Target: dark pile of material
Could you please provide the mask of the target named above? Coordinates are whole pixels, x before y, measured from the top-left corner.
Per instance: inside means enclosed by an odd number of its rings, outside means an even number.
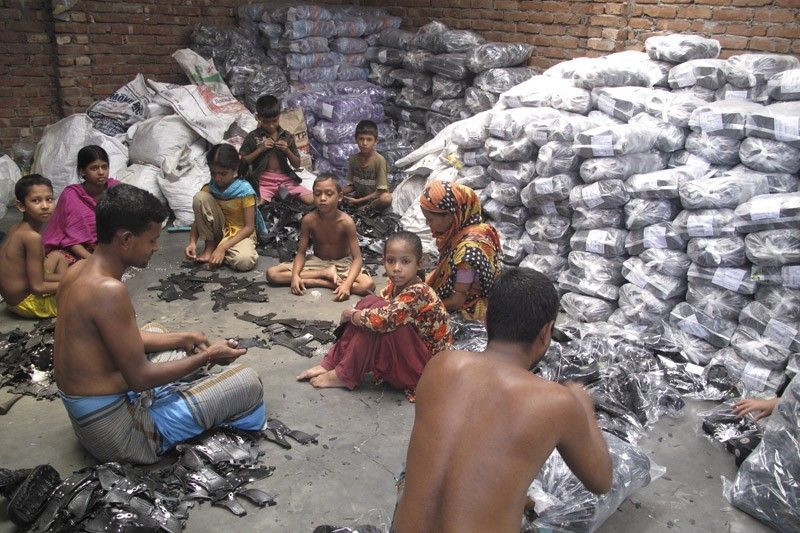
[[[53,399],[57,394],[57,388],[52,379],[54,334],[55,324],[53,320],[39,321],[31,332],[25,332],[17,328],[10,332],[0,334],[0,387],[10,386],[13,393],[33,396],[37,398]],[[34,371],[47,373],[42,379],[34,381]]]
[[[211,292],[211,298],[215,302],[211,310],[215,312],[228,309],[229,305],[241,302],[254,302],[263,303],[268,301],[268,296],[264,291],[268,285],[266,281],[258,281],[238,276],[223,276],[216,272],[210,272],[205,267],[196,265],[192,263],[183,263],[190,270],[171,274],[165,278],[159,280],[159,285],[148,288],[149,291],[159,291],[157,297],[164,301],[170,302],[178,299],[197,300],[196,293],[205,292],[205,284],[217,284],[222,286]]]
[[[270,348],[275,344],[286,347],[305,357],[314,357],[315,349],[310,343],[315,341],[322,345],[333,343],[336,339],[334,332],[334,323],[329,321],[311,320],[303,320],[292,318],[276,318],[275,312],[260,316],[246,312],[241,314],[233,313],[238,319],[262,326],[263,332],[268,334],[268,339],[254,338],[255,345]],[[243,339],[248,342],[251,339]]]

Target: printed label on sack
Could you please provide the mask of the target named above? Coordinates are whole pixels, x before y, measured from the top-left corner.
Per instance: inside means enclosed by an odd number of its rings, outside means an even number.
[[[643,272],[637,268],[631,268],[625,276],[627,280],[638,287],[643,289],[647,287],[648,283],[647,278]]]
[[[745,366],[742,374],[741,379],[746,389],[754,391],[762,391],[765,387],[771,371],[769,369],[751,362],[748,362]]]
[[[771,340],[777,345],[783,348],[788,349],[791,345],[797,336],[798,330],[789,325],[774,318],[773,318],[768,322],[763,334],[763,336]]]
[[[387,50],[383,49],[385,50],[380,50],[378,53],[378,58],[379,62],[384,63],[387,61]]]
[[[796,141],[800,139],[800,117],[782,116],[774,116],[774,127],[775,139],[779,141],[784,141],[788,142],[792,141]]]
[[[591,142],[592,154],[596,157],[606,157],[614,155],[613,142],[613,135],[597,135],[591,137]]]
[[[685,368],[686,371],[692,374],[699,375],[697,376],[702,376],[704,372],[704,368],[701,366],[691,363],[686,363]]]
[[[608,115],[613,116],[615,108],[615,101],[611,97],[606,94],[601,94],[598,99],[597,104],[597,108]]]
[[[706,133],[710,133],[722,130],[724,128],[722,115],[718,113],[708,112],[700,115],[699,120],[699,125],[701,130]]]
[[[583,187],[581,191],[581,196],[584,204],[591,209],[603,204],[603,201],[600,189],[600,182],[594,182],[596,183]]]
[[[712,279],[712,284],[737,292],[739,291],[743,280],[748,273],[748,269],[726,268],[717,268],[714,273]]]
[[[555,204],[556,203],[550,202],[542,205],[541,206],[541,211],[545,214],[550,215],[557,214],[557,208]]]
[[[691,215],[687,217],[687,234],[691,237],[700,237],[713,236],[714,234],[713,220],[714,220],[713,216],[703,215]]]
[[[536,180],[534,183],[534,191],[538,194],[548,194],[553,192],[554,188],[553,179],[544,179],[542,180]]]
[[[678,327],[685,332],[702,339],[706,339],[708,335],[706,328],[699,323],[696,314],[692,314],[678,322]]]
[[[666,233],[666,227],[661,225],[654,225],[652,226],[648,226],[644,228],[644,246],[647,248],[667,248]]]
[[[768,196],[755,198],[751,201],[750,210],[750,218],[754,220],[775,219],[780,217],[780,202]]]
[[[784,72],[780,84],[780,89],[782,93],[796,93],[800,92],[800,70],[793,70]]]
[[[790,266],[783,266],[781,274],[781,278],[784,285],[789,288],[800,288],[800,265],[794,265]]]
[[[600,254],[604,254],[607,235],[606,231],[598,230],[590,230],[586,236],[585,247],[586,251]]]
[[[331,119],[333,116],[333,105],[326,103],[322,103],[321,107],[322,109],[322,115],[326,118]]]
[[[737,90],[727,90],[724,95],[726,100],[747,100],[748,95],[747,91]]]

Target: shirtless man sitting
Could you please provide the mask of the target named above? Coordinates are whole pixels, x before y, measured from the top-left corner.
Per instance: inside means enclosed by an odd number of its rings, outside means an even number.
[[[483,353],[456,351],[439,352],[427,365],[416,390],[416,415],[407,454],[407,470],[404,490],[395,512],[393,527],[395,532],[519,532],[528,488],[553,449],[557,449],[569,467],[589,490],[599,494],[611,489],[612,467],[607,445],[596,422],[591,397],[577,383],[564,386],[541,379],[528,370],[544,356],[548,348],[559,303],[555,288],[543,275],[530,269],[519,268],[508,271],[498,278],[489,296],[487,316],[488,345]]]
[[[159,333],[139,331],[130,296],[120,277],[129,266],[146,267],[152,255],[159,249],[158,240],[166,213],[158,200],[149,192],[125,184],[112,188],[98,204],[96,212],[98,245],[92,256],[69,269],[59,285],[58,298],[59,314],[55,331],[54,370],[61,397],[79,441],[99,461],[126,461],[146,464],[153,463],[176,444],[215,426],[227,425],[246,430],[260,430],[266,421],[262,385],[256,371],[235,364],[212,374],[197,371],[214,364],[228,365],[246,352],[231,341],[221,341],[211,344],[201,332]],[[145,355],[153,352],[164,352],[153,356]]]

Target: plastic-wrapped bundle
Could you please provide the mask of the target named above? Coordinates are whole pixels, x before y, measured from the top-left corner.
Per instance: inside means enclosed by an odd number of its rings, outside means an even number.
[[[800,320],[800,290],[791,289],[784,286],[760,286],[756,294],[756,301],[760,302],[772,310],[775,316],[782,316],[791,321],[796,321]]]
[[[410,44],[414,37],[413,33],[403,30],[391,28],[390,29],[386,29],[380,32],[379,39],[380,44],[386,47],[400,49],[404,50],[409,48]]]
[[[641,288],[649,291],[659,298],[665,300],[675,298],[683,295],[686,290],[686,282],[682,279],[665,275],[651,269],[638,257],[630,257],[623,263],[622,274],[626,280]]]
[[[686,295],[686,301],[698,309],[711,316],[720,317],[725,320],[736,322],[740,312],[743,308],[750,300],[748,296],[725,288],[715,284],[699,281],[696,279],[688,284]]]
[[[535,167],[536,171],[539,176],[550,176],[560,174],[571,173],[579,169],[580,160],[573,150],[571,144],[562,142],[553,141],[545,144],[539,149]]]
[[[429,109],[433,101],[433,97],[420,90],[408,87],[403,87],[400,91],[395,101],[397,105],[408,107],[414,107],[424,109]]]
[[[574,80],[576,86],[588,89],[599,87],[621,87],[630,86],[651,87],[656,84],[662,79],[663,75],[659,67],[642,53],[643,59],[637,53],[633,56],[629,53],[620,53],[598,58],[580,58],[560,63],[545,71],[544,75]]]
[[[672,91],[677,94],[687,94],[698,98],[706,102],[712,102],[716,100],[716,92],[717,90],[704,87],[697,85],[692,85],[694,86],[675,89]]]
[[[530,207],[534,205],[565,200],[569,198],[570,192],[575,186],[577,182],[573,176],[568,174],[560,174],[553,176],[535,178],[522,190],[521,194],[524,205]]]
[[[568,259],[570,271],[577,276],[608,284],[620,285],[624,279],[622,276],[622,260],[618,258],[612,258],[602,257],[590,252],[577,251],[573,251],[569,253]]]
[[[425,72],[425,61],[433,57],[435,55],[426,50],[412,50],[404,53],[402,66],[407,69],[412,71],[421,73]]]
[[[462,80],[468,78],[471,74],[466,65],[466,55],[462,53],[452,53],[450,54],[442,54],[433,56],[425,61],[424,64],[427,71],[456,80]]]
[[[432,76],[432,85],[431,92],[433,97],[437,99],[446,99],[459,98],[464,96],[467,85],[464,81],[455,80],[437,75]]]
[[[369,69],[344,64],[339,66],[337,73],[337,80],[342,81],[348,81],[367,80],[369,73]]]
[[[800,171],[800,148],[796,148],[786,143],[767,139],[750,137],[741,142],[739,153],[742,163],[753,169],[763,172],[794,174]]]
[[[772,100],[783,101],[800,100],[800,69],[790,69],[773,75],[767,82],[767,91],[768,95]]]
[[[723,86],[726,80],[725,70],[727,62],[721,59],[695,59],[677,65],[670,70],[668,79],[671,89],[678,89],[697,85],[709,89],[715,90]]]
[[[553,114],[548,111],[533,117],[531,121],[525,126],[525,135],[540,147],[551,141],[565,142],[572,144],[573,141],[560,138],[555,138],[554,129],[558,121],[565,113],[558,111]],[[542,110],[548,110],[551,108],[536,108]]]
[[[744,100],[723,100],[706,104],[695,109],[689,120],[689,126],[695,131],[701,131],[707,134],[725,136],[734,139],[743,139],[745,135],[745,128],[746,118],[750,113],[758,111],[764,106]]]
[[[348,37],[339,37],[330,41],[330,50],[344,54],[364,54],[368,47],[367,43],[364,39]]]
[[[745,239],[745,244],[747,257],[753,264],[761,266],[777,266],[800,263],[800,229],[780,229],[755,232],[747,235]]]
[[[568,271],[564,271],[559,275],[558,279],[559,289],[564,290],[612,301],[616,302],[618,295],[618,289],[616,285],[605,283],[589,278],[582,278]]]
[[[685,210],[680,212],[673,222],[673,225],[678,232],[686,238],[703,237],[716,237],[731,236],[736,234],[735,224],[738,219],[732,209],[700,209],[698,210]]]
[[[745,307],[739,315],[739,325],[751,328],[777,347],[794,352],[800,352],[800,333],[796,323],[791,323],[783,317],[775,317],[773,312],[760,302],[752,302]]]
[[[711,238],[694,238],[690,240],[687,246],[687,253],[693,261],[705,267],[736,267],[745,265],[747,261],[747,257],[745,251],[745,242],[741,237],[735,236]]]
[[[575,209],[572,216],[572,225],[574,230],[588,230],[608,228],[623,228],[623,214],[621,209]]]
[[[347,167],[350,158],[359,152],[358,144],[325,144],[322,148],[323,157],[331,162],[331,164],[337,167]]]
[[[792,55],[768,54],[749,54],[735,55],[728,58],[725,71],[728,81],[735,86],[745,88],[765,84],[774,75],[780,72],[800,68],[800,60]]]
[[[272,20],[283,22],[289,21],[306,20],[328,20],[333,19],[333,15],[330,10],[321,6],[313,5],[300,5],[288,7],[280,7],[272,11],[271,16]]]
[[[454,129],[451,138],[451,142],[463,149],[467,149],[483,147],[489,134],[487,129],[487,125],[489,120],[489,114],[481,114],[459,122],[459,127]]]
[[[693,132],[688,135],[685,143],[685,147],[687,151],[704,159],[712,164],[725,165],[735,165],[739,163],[739,150],[741,142],[736,139],[696,132]]]
[[[737,207],[735,213],[740,219],[736,228],[739,232],[747,233],[771,229],[788,229],[800,227],[800,192],[794,193],[772,194],[757,196]]]
[[[464,99],[436,99],[431,102],[430,109],[435,112],[443,114],[455,119],[469,118],[471,116],[465,106]]]
[[[333,95],[331,96],[321,96],[317,99],[315,112],[320,117],[333,122],[359,122],[365,115],[365,109],[372,109],[372,102],[367,96],[355,96]]]
[[[615,179],[624,180],[635,174],[648,173],[666,168],[666,161],[664,155],[657,152],[643,152],[613,157],[601,157],[586,159],[580,164],[580,174],[582,179],[588,183],[609,179]]]
[[[548,215],[556,215],[570,217],[573,215],[573,211],[568,201],[561,201],[557,202],[547,202],[540,204],[533,204],[526,206],[531,210],[532,214],[541,216]]]
[[[694,284],[710,284],[730,290],[740,294],[751,295],[755,293],[756,289],[756,283],[751,280],[751,272],[750,268],[703,267],[697,264],[692,264],[687,273],[687,279]]]
[[[629,121],[632,117],[644,111],[647,98],[651,90],[641,87],[604,87],[592,90],[592,98],[596,103],[596,108],[607,114],[625,122]]]
[[[283,38],[290,40],[297,40],[312,36],[333,37],[337,31],[337,27],[335,22],[331,20],[296,20],[285,22]]]
[[[414,108],[404,108],[389,104],[384,107],[386,115],[399,122],[404,122],[406,123],[411,122],[417,124],[424,125],[425,121],[425,115],[426,111],[424,109]]]
[[[556,282],[559,274],[565,270],[566,266],[566,258],[559,255],[550,255],[528,254],[521,262],[519,266],[525,268],[530,268],[539,272],[544,275],[552,282]]]
[[[500,214],[500,221],[514,224],[522,227],[531,216],[530,210],[520,204],[519,206],[506,206]]]
[[[692,166],[702,170],[706,177],[717,176],[728,174],[732,167],[728,166],[713,165],[708,161],[703,158],[693,154],[685,150],[680,150],[667,155],[669,156],[667,166],[670,168],[685,166]]]
[[[674,219],[678,212],[678,208],[675,202],[667,200],[656,200],[633,198],[624,206],[625,216],[625,225],[628,230],[644,228],[660,222],[668,222]]]
[[[256,100],[266,94],[280,96],[286,93],[289,88],[288,83],[280,68],[273,65],[259,65],[254,67],[252,75],[247,80],[245,97],[247,105],[251,109],[255,109]]]
[[[287,67],[292,70],[300,70],[305,68],[328,67],[342,63],[342,55],[334,52],[325,52],[323,53],[309,53],[305,54],[297,53],[290,53],[286,55]]]
[[[626,249],[629,255],[640,255],[644,250],[653,248],[666,249],[681,250],[685,249],[686,241],[682,234],[669,222],[661,222],[639,229],[633,229],[629,231],[626,240]]]
[[[546,215],[544,216],[535,216],[527,220],[524,225],[527,233],[535,240],[555,241],[562,240],[568,237],[570,229],[570,218],[554,215]]]
[[[288,51],[294,53],[289,55],[302,54],[311,54],[328,52],[330,50],[328,40],[326,37],[308,37],[306,38],[288,42]],[[303,68],[307,66],[326,66],[329,64],[305,64],[295,68]]]
[[[744,357],[734,348],[727,348],[718,352],[716,357],[722,360],[731,378],[735,381],[740,382],[739,388],[744,396],[775,397],[777,390],[785,383],[785,375],[782,369],[764,367],[755,361],[751,361]]]
[[[655,248],[651,248],[642,252],[639,257],[644,263],[646,267],[653,271],[669,276],[681,278],[686,276],[688,270],[692,264],[690,259],[684,251]]]
[[[421,147],[425,143],[428,138],[427,133],[424,127],[413,123],[398,124],[398,137],[403,140],[409,143],[413,146],[417,148]]]
[[[544,107],[551,106],[551,98],[553,93],[574,86],[570,80],[565,80],[542,75],[535,75],[519,84],[503,92],[500,96],[500,101],[505,108],[520,107]],[[588,91],[584,91],[588,96]]]
[[[706,104],[705,101],[691,94],[670,92],[665,90],[652,90],[648,95],[645,101],[646,111],[653,116],[680,128],[687,127],[691,116],[695,109]]]
[[[752,279],[760,285],[775,285],[790,289],[800,289],[800,265],[785,265],[783,266],[755,266],[752,270]]]
[[[338,144],[352,142],[355,138],[355,132],[358,122],[340,122],[320,121],[311,129],[314,137],[323,143],[332,144]],[[384,139],[390,134],[389,128],[383,123],[378,123],[379,138]]]
[[[361,37],[366,34],[368,28],[366,20],[362,18],[350,17],[343,17],[334,20],[334,31],[332,37],[353,37],[351,38]]]
[[[641,174],[635,174],[626,180],[626,186],[632,198],[653,199],[671,199],[679,197],[679,189],[682,184],[700,178],[703,174],[705,169],[694,166],[685,165],[680,167],[673,168]]]
[[[434,136],[435,136],[446,127],[453,123],[455,119],[449,116],[434,112],[428,111],[425,116],[425,127],[427,132]]]
[[[472,31],[468,30],[449,29],[441,34],[440,42],[446,53],[467,53],[485,42],[484,38]]]
[[[755,196],[769,193],[769,185],[765,177],[756,175],[752,177],[736,176],[727,175],[715,178],[704,178],[687,182],[681,185],[678,191],[683,205],[686,209],[719,208],[735,208]]]
[[[625,283],[619,289],[619,299],[618,304],[625,314],[629,316],[635,316],[640,314],[645,318],[645,322],[652,323],[666,318],[677,303],[677,300],[671,299],[661,299],[657,297],[649,291],[630,283]]]
[[[800,101],[791,101],[771,104],[749,114],[746,123],[746,135],[749,136],[769,139],[788,143],[796,148],[800,148]]]
[[[569,247],[566,241],[554,241],[536,240],[529,234],[525,232],[520,239],[520,243],[525,253],[539,255],[557,255],[566,256],[569,251]]]
[[[762,85],[748,88],[738,88],[731,84],[727,83],[715,92],[717,100],[742,100],[764,104],[769,101],[766,86]]]
[[[535,146],[530,140],[525,137],[513,140],[503,140],[491,137],[487,139],[485,146],[490,158],[496,161],[528,161],[535,157]]]
[[[644,126],[625,124],[609,126],[601,126],[577,133],[573,147],[576,153],[582,157],[605,157],[650,151],[654,147],[659,133]],[[737,147],[737,161],[738,159],[738,145]]]
[[[529,67],[518,67],[514,68],[496,68],[485,71],[477,75],[473,82],[475,86],[485,91],[499,94],[524,81],[537,74],[536,69]]]
[[[604,180],[588,185],[579,185],[573,188],[570,192],[570,203],[575,208],[598,209],[608,209],[622,207],[630,198],[624,184],[621,180]]]
[[[411,48],[422,48],[435,53],[441,53],[445,51],[442,41],[442,35],[448,30],[447,26],[437,21],[433,21],[419,28],[409,44]]]
[[[655,147],[659,150],[665,152],[674,152],[684,148],[687,132],[683,129],[658,119],[647,113],[639,113],[629,120],[630,124],[642,125],[652,129],[658,132]]]
[[[476,47],[469,53],[468,60],[468,66],[473,72],[478,73],[495,68],[513,67],[527,62],[533,51],[534,47],[528,44],[518,43],[486,43]]]
[[[393,48],[377,47],[369,47],[365,53],[366,60],[373,63],[379,63],[398,67],[402,66],[405,55],[405,53],[401,50]]]
[[[391,72],[395,70],[395,67],[388,65],[382,65],[381,63],[369,63],[370,67],[370,72],[368,76],[368,80],[383,87],[391,87],[397,84],[397,80],[390,76]]]
[[[432,77],[428,74],[413,71],[404,69],[395,69],[388,75],[399,83],[406,87],[412,88],[426,93],[431,91],[432,83]]]
[[[488,125],[489,133],[497,138],[506,139],[515,139],[521,136],[525,131],[525,126],[538,120],[553,119],[560,113],[558,111],[548,108],[518,108],[516,109],[496,111],[491,112]]]
[[[669,35],[648,37],[645,42],[645,50],[652,59],[666,61],[672,63],[682,63],[696,59],[709,59],[718,58],[720,51],[720,42],[714,39],[709,39],[698,35],[684,34],[671,34]]]
[[[606,321],[616,308],[616,303],[597,298],[575,293],[568,292],[561,297],[561,306],[567,315],[581,322],[601,322]]]
[[[520,198],[520,187],[518,184],[501,182],[496,182],[491,192],[491,198],[506,206],[513,206],[522,205]]]
[[[764,172],[757,171],[743,165],[738,165],[726,171],[723,175],[752,176],[764,176],[767,180],[770,194],[797,192],[800,188],[800,180],[794,175],[784,173]]]
[[[327,67],[309,68],[298,70],[294,70],[290,71],[290,79],[293,81],[297,81],[306,83],[323,82],[336,81],[341,66],[335,65],[337,66]]]
[[[366,58],[363,54],[339,54],[339,58],[343,66],[358,67],[366,68],[368,65]],[[356,79],[361,79],[360,77]]]
[[[465,165],[472,166],[481,166],[485,167],[492,163],[488,151],[485,146],[472,150],[462,151],[461,158]]]
[[[582,230],[576,232],[570,240],[570,244],[573,250],[590,252],[607,257],[618,257],[624,255],[625,251],[624,245],[627,234],[626,230],[614,228],[606,228],[604,229]]]
[[[264,38],[269,39],[277,39],[281,37],[283,32],[283,28],[281,24],[271,23],[267,22],[263,22],[258,25],[259,34]]]
[[[498,95],[472,87],[467,87],[465,90],[465,103],[467,107],[472,113],[476,114],[490,109],[497,103]]]
[[[578,113],[584,115],[590,112],[593,108],[591,93],[588,90],[571,86],[566,86],[561,89],[553,92],[550,96],[549,105],[553,108],[569,112]]]
[[[726,348],[730,343],[731,337],[736,329],[736,323],[709,315],[695,308],[690,304],[683,302],[675,306],[671,312],[669,320],[671,325],[699,338],[718,348]]]
[[[705,341],[678,328],[665,324],[663,330],[663,334],[662,338],[664,342],[675,347],[689,362],[703,366],[709,363],[719,349]]]
[[[485,202],[482,202],[482,208],[483,214],[492,220],[496,221],[500,221],[500,216],[502,211],[505,206],[501,203],[493,199],[491,199]],[[484,192],[488,192],[491,197],[491,192],[495,188],[493,183],[492,186],[484,189]]]
[[[530,182],[535,174],[534,163],[530,162],[495,162],[490,163],[487,170],[490,175],[500,182],[512,184],[520,189]]]
[[[403,20],[399,17],[384,15],[372,15],[361,17],[366,26],[364,35],[371,35],[387,29],[398,29]],[[353,15],[357,17],[359,15]]]
[[[467,166],[459,170],[458,177],[456,178],[456,182],[474,189],[483,189],[492,181],[492,177],[488,173],[485,167],[481,166]]]

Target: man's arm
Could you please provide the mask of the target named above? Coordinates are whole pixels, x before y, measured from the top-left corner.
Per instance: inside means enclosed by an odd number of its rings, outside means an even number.
[[[234,349],[226,344],[220,343],[215,344],[197,354],[173,361],[158,363],[150,363],[145,354],[145,345],[135,321],[134,312],[127,289],[120,281],[110,280],[105,282],[98,288],[95,301],[93,320],[112,360],[132,390],[141,391],[176,380],[209,363],[220,363],[225,364],[234,360],[247,351]]]
[[[142,330],[140,332],[144,347],[144,352],[149,353],[179,349],[183,349],[189,354],[204,350],[209,347],[209,342],[205,335],[200,331],[159,333]]]
[[[48,281],[45,279],[44,264],[44,251],[41,237],[38,233],[32,232],[27,232],[23,234],[22,240],[25,256],[25,266],[28,283],[32,293],[38,296],[55,293],[58,287],[58,282],[54,281]]]
[[[580,384],[570,383],[567,387],[569,395],[564,403],[564,431],[558,444],[557,449],[568,466],[588,490],[596,494],[606,493],[611,489],[613,472],[608,446],[596,421],[592,399]]]
[[[305,286],[300,276],[300,274],[305,264],[306,256],[310,241],[310,217],[314,215],[313,213],[304,216],[301,222],[301,228],[297,251],[293,261],[290,288],[293,294],[299,295],[305,293]]]
[[[354,221],[348,216],[345,217],[345,229],[347,234],[349,251],[353,259],[347,277],[343,280],[341,284],[334,289],[335,300],[340,301],[348,299],[350,295],[350,290],[355,280],[361,272],[363,263],[356,227]]]
[[[66,248],[74,255],[82,259],[86,259],[91,257],[91,253],[81,244],[75,244]]]

